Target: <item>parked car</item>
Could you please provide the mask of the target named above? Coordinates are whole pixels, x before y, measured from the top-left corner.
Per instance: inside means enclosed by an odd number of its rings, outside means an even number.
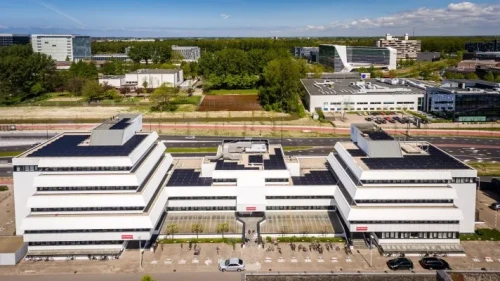
[[[218,267],[220,271],[224,272],[227,271],[239,271],[237,272],[243,271],[245,270],[245,266],[243,260],[241,259],[236,258],[232,258],[230,259],[224,260],[220,262]]]
[[[413,262],[410,260],[406,258],[398,258],[389,260],[386,264],[392,270],[412,270],[413,268]]]
[[[434,257],[425,257],[427,258],[422,258],[419,262],[421,266],[425,269],[433,270],[432,269],[438,270],[451,269],[449,265],[445,260]]]
[[[368,117],[366,117],[365,120],[368,121],[372,121],[372,118]]]
[[[392,119],[388,120],[390,123],[396,123],[396,121]]]
[[[193,140],[197,137],[194,136],[186,136],[185,139]]]
[[[491,209],[496,210],[500,210],[500,202],[494,202],[496,203],[492,203],[490,206]]]

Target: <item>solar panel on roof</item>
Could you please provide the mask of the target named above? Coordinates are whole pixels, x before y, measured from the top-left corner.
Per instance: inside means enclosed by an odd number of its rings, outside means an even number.
[[[128,156],[148,135],[135,135],[129,139],[126,143],[120,146],[99,146],[79,145],[89,137],[89,135],[64,135],[52,142],[27,155],[27,157],[91,157],[114,156]]]

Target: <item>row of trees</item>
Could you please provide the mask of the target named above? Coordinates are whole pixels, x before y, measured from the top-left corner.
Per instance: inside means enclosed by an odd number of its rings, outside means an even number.
[[[470,72],[465,74],[458,72],[448,71],[443,75],[448,79],[469,79],[473,80],[480,79],[480,77],[474,72]],[[492,82],[499,82],[500,84],[500,74],[494,75],[491,71],[487,73],[481,78],[484,80]]]
[[[30,99],[38,97],[47,92],[51,91],[61,83],[61,80],[56,73],[56,69],[54,61],[49,57],[43,54],[33,52],[31,45],[20,46],[19,44],[7,47],[0,47],[0,104],[8,105],[18,103]]]

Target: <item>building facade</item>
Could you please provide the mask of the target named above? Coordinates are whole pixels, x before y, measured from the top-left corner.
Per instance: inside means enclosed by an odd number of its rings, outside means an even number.
[[[312,62],[316,63],[319,62],[319,47],[294,47],[292,50],[292,54],[296,57],[300,58],[304,58],[308,60],[308,62]]]
[[[108,85],[116,88],[120,88],[126,85],[126,76],[124,75],[107,75],[103,76],[100,76],[98,80],[100,85]]]
[[[404,39],[400,39],[387,34],[385,38],[382,38],[376,41],[376,47],[389,47],[393,48],[397,50],[397,60],[404,59],[417,59],[417,55],[421,52],[421,40],[410,40],[408,34],[405,34]]]
[[[363,80],[357,79],[302,79],[301,81],[307,92],[304,97],[306,108],[310,112],[314,112],[319,109],[325,112],[371,111],[408,110],[420,110],[423,104],[426,86],[415,81],[403,79],[367,79]]]
[[[500,120],[500,83],[490,82],[479,80],[445,80],[440,87],[430,87],[426,89],[425,111],[451,119],[455,122],[492,122]]]
[[[16,235],[23,235],[24,241],[28,243],[28,255],[58,255],[62,256],[95,254],[108,255],[117,255],[123,250],[129,240],[149,241],[153,238],[161,220],[166,202],[165,181],[168,169],[172,163],[172,157],[164,153],[166,148],[155,133],[142,133],[142,115],[124,114],[105,122],[89,133],[63,133],[27,151],[13,160],[14,197],[15,201]]]
[[[166,84],[173,87],[178,86],[184,81],[183,73],[183,69],[142,69],[129,73],[125,74],[126,85],[133,86],[140,88],[156,88],[160,86],[165,83]]]
[[[0,46],[22,45],[26,45],[30,43],[30,39],[31,39],[30,35],[16,34],[0,34]]]
[[[464,48],[469,52],[499,52],[500,50],[500,44],[497,39],[492,41],[486,42],[466,42]]]
[[[387,47],[380,48],[376,47],[340,46],[342,45],[319,45],[319,63],[332,68],[336,72],[350,72],[356,69],[363,67],[367,68],[372,66],[376,68],[382,68],[391,70],[397,68],[397,52],[395,49]]]
[[[35,52],[43,53],[52,57],[56,61],[63,61],[70,60],[68,61],[91,60],[91,40],[90,36],[72,35],[37,34],[31,35],[31,41],[34,53]]]
[[[186,61],[198,61],[201,55],[201,51],[199,47],[195,46],[179,46],[173,45],[172,47],[172,51],[178,52],[183,56],[183,60]]]
[[[91,59],[93,60],[91,61],[116,61],[127,62],[131,61],[127,54],[98,54],[96,55],[92,55]]]

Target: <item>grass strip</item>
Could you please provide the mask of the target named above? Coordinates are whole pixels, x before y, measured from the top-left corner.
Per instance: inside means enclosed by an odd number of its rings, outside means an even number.
[[[0,157],[11,157],[16,156],[24,152],[22,151],[0,151]]]
[[[167,148],[166,152],[171,153],[216,153],[217,151],[217,147],[170,147],[172,148]]]
[[[470,166],[478,171],[478,176],[500,176],[500,163],[480,162],[467,162],[466,164]]]

